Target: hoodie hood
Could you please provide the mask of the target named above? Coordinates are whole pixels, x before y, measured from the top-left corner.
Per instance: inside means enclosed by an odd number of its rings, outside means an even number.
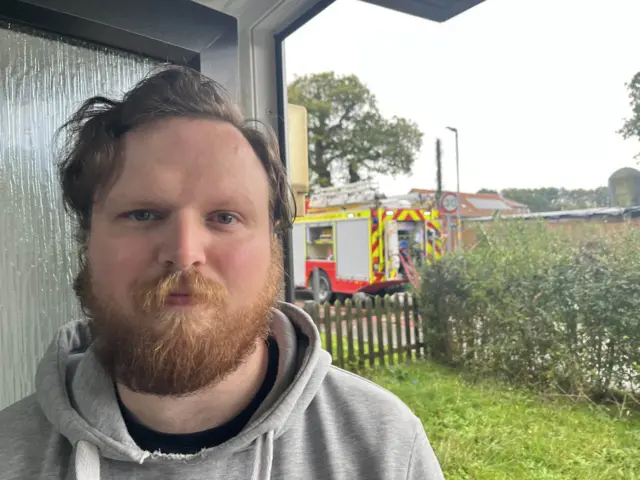
[[[78,480],[99,479],[100,457],[123,462],[148,463],[152,464],[190,460],[206,462],[226,457],[244,450],[253,450],[253,479],[269,478],[273,456],[273,444],[288,428],[302,421],[302,416],[321,386],[331,363],[330,355],[322,349],[319,332],[310,317],[302,309],[282,302],[273,313],[272,332],[280,351],[277,379],[270,393],[245,428],[239,435],[216,447],[204,450],[194,455],[163,454],[159,452],[148,452],[140,449],[129,435],[118,404],[112,380],[100,365],[91,347],[92,339],[87,321],[70,322],[59,330],[39,365],[36,377],[36,395],[41,408],[48,420],[74,446],[76,476]]]

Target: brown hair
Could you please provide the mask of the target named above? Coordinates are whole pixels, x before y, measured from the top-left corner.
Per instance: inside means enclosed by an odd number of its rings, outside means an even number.
[[[189,68],[176,66],[166,66],[141,81],[119,101],[99,96],[88,99],[58,131],[68,133],[58,168],[66,211],[77,221],[77,238],[81,248],[80,256],[82,263],[90,228],[91,214],[94,203],[104,195],[122,172],[123,160],[119,154],[120,140],[126,133],[141,126],[169,117],[208,118],[229,123],[238,129],[249,142],[267,173],[270,190],[270,211],[274,232],[281,232],[291,227],[295,213],[292,209],[289,183],[280,156],[277,140],[272,130],[267,127],[262,131],[258,129],[257,123],[245,119],[235,105],[231,102],[222,86],[216,82]]]

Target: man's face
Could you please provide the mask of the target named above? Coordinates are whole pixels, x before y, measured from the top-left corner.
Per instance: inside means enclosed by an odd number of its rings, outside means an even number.
[[[280,247],[272,235],[269,206],[269,186],[265,171],[250,145],[239,131],[229,124],[209,120],[176,118],[164,120],[128,133],[123,142],[124,169],[103,200],[94,205],[88,245],[88,269],[80,274],[88,292],[81,299],[93,319],[93,327],[98,340],[97,353],[103,364],[118,380],[134,390],[167,395],[187,394],[216,382],[235,369],[252,351],[257,339],[264,336],[268,330],[269,312],[275,301],[282,276]]]

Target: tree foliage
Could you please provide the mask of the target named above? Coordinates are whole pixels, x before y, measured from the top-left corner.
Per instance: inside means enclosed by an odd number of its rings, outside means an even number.
[[[640,72],[637,72],[630,82],[626,84],[632,115],[623,121],[624,123],[622,127],[618,132],[625,139],[635,138],[640,140]],[[640,159],[640,151],[635,157],[636,159]]]
[[[523,189],[513,188],[504,189],[499,193],[506,199],[513,200],[526,205],[530,208],[531,212],[542,212],[596,208],[607,207],[611,206],[611,201],[608,187],[601,187],[594,189],[574,189],[552,188]],[[482,189],[477,193],[498,193],[494,190]]]
[[[332,72],[315,74],[297,77],[288,87],[288,102],[306,107],[308,114],[309,140],[309,166],[312,184],[318,186],[330,186],[340,182],[353,182],[370,178],[374,174],[396,175],[410,172],[416,157],[421,148],[423,135],[414,122],[400,117],[384,118],[380,112],[374,94],[354,75],[339,76]]]

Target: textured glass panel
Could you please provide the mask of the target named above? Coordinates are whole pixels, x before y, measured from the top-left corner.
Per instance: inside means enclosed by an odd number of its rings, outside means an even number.
[[[76,261],[72,225],[63,213],[61,198],[56,178],[54,152],[54,132],[85,99],[96,94],[119,96],[149,71],[156,63],[143,58],[49,35],[28,31],[4,24],[0,26],[0,391],[0,409],[31,393],[37,364],[55,331],[61,324],[78,317],[79,311],[70,285],[76,270]]]

